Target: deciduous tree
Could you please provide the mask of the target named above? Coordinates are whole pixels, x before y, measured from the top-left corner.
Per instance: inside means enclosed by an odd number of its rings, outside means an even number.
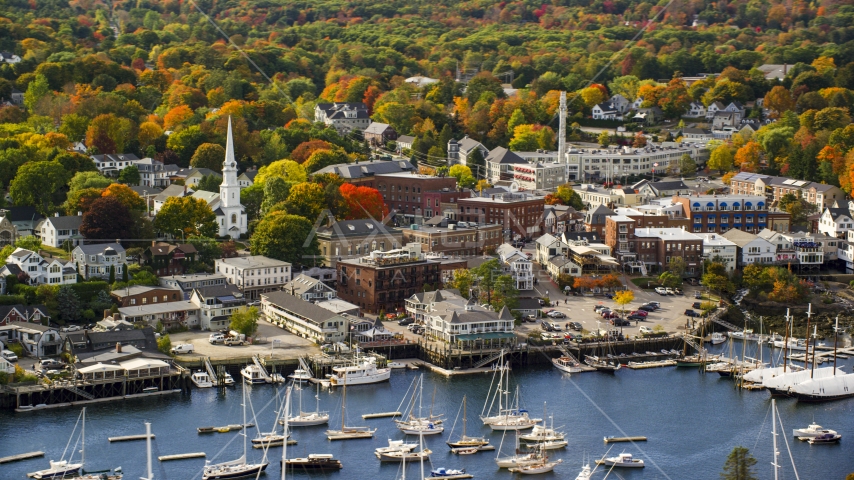
[[[246,307],[245,306],[237,309],[231,314],[229,328],[248,337],[254,335],[258,327],[258,321],[260,317],[259,311],[256,306]]]
[[[325,193],[323,187],[317,183],[309,182],[304,182],[292,186],[285,203],[288,213],[306,218],[312,221],[318,217],[325,208]]]
[[[204,200],[192,197],[171,197],[164,203],[155,219],[154,226],[158,231],[178,236],[189,237],[193,236],[214,237],[218,231],[216,216]]]
[[[68,180],[68,174],[59,162],[32,162],[22,165],[10,186],[10,195],[17,206],[34,206],[43,216],[51,215],[55,205],[61,201],[62,193],[62,188]]]
[[[121,170],[118,177],[118,181],[126,185],[138,185],[141,181],[141,176],[138,167],[135,165],[130,165]]]
[[[373,188],[364,186],[357,186],[347,183],[340,185],[339,190],[346,205],[346,209],[345,220],[352,220],[366,218],[370,218],[382,221],[389,212],[389,209],[379,191]]]
[[[197,148],[190,161],[190,166],[197,168],[206,168],[221,174],[225,156],[225,150],[221,145],[210,143],[203,143]]]
[[[107,196],[93,201],[88,210],[83,216],[79,231],[86,239],[129,239],[133,221],[130,215],[130,209],[116,196]]]
[[[259,222],[250,241],[252,254],[266,256],[291,263],[298,270],[304,266],[313,266],[319,264],[321,260],[318,241],[312,230],[313,226],[310,220],[283,212],[277,212],[267,216]]]
[[[112,197],[118,200],[130,210],[145,210],[146,206],[144,199],[128,186],[121,184],[113,183],[102,192],[102,197]]]
[[[708,168],[717,170],[721,173],[731,170],[733,166],[733,158],[729,145],[723,144],[715,148],[712,152],[707,164]]]

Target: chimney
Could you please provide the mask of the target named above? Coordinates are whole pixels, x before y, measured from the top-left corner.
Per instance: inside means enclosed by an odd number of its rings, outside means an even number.
[[[78,211],[77,214],[77,216],[82,216],[82,211]]]
[[[54,216],[57,217],[61,216],[60,215],[59,212],[55,212]]]
[[[111,317],[111,310],[109,309],[105,309],[103,312],[103,318],[106,319]]]
[[[119,342],[117,342],[116,345],[116,353],[122,353],[121,343]]]

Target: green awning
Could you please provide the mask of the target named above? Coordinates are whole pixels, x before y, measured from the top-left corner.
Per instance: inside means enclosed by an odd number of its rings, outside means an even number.
[[[486,340],[507,339],[511,339],[515,337],[515,333],[505,332],[487,332],[489,333],[475,334],[464,334],[456,335],[456,341],[465,341]]]

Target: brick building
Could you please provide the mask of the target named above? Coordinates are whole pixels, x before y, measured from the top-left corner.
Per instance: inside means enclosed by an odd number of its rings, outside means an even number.
[[[754,195],[765,196],[769,203],[778,202],[785,194],[793,194],[799,196],[808,202],[817,206],[819,211],[832,206],[836,202],[842,203],[846,197],[846,193],[836,186],[789,178],[746,172],[740,172],[730,179],[730,193],[740,195]]]
[[[156,276],[181,275],[185,273],[187,265],[195,262],[197,251],[195,247],[191,244],[174,245],[163,242],[157,242],[147,248],[140,257],[139,263],[151,266]]]
[[[336,221],[330,225],[317,228],[316,235],[324,264],[333,268],[338,260],[359,257],[375,250],[383,251],[397,249],[403,244],[401,230],[384,224],[374,219]]]
[[[539,236],[541,232],[541,219],[543,215],[545,203],[544,198],[522,193],[506,193],[463,199],[459,199],[459,208],[458,221],[497,224],[502,226],[505,234],[511,234],[518,237],[529,238]]]
[[[442,190],[428,191],[423,192],[422,200],[423,202],[421,207],[424,217],[428,219],[437,216],[445,216],[451,218],[456,218],[458,211],[458,199],[471,198],[471,190],[458,191],[451,188],[443,188]]]
[[[363,312],[371,313],[403,311],[406,299],[423,290],[425,284],[435,285],[439,282],[440,262],[428,259],[421,253],[421,244],[416,243],[408,245],[403,248],[384,252],[375,251],[364,257],[338,261],[337,266],[338,285],[337,289],[339,298],[359,306]]]
[[[456,192],[457,182],[456,177],[437,177],[412,173],[389,173],[375,176],[372,186],[381,193],[390,210],[411,218],[415,216],[426,216],[422,209],[423,203],[423,196],[426,192],[447,190]]]
[[[177,288],[158,287],[139,285],[135,285],[127,288],[110,291],[110,294],[119,307],[126,307],[179,301],[184,299],[183,292]]]
[[[703,239],[700,237],[680,228],[638,228],[634,230],[636,251],[638,260],[642,262],[648,272],[657,273],[665,271],[673,258],[680,257],[685,261],[684,277],[699,277],[702,271],[703,253]]]
[[[769,210],[765,196],[747,195],[693,195],[684,197],[680,196],[673,196],[672,202],[682,204],[684,217],[690,219],[691,231],[698,233],[723,233],[731,228],[756,233],[766,228],[776,231],[789,231],[791,215],[785,212],[773,210]]]
[[[420,243],[422,251],[450,256],[471,256],[480,255],[486,252],[494,252],[497,247],[503,243],[503,229],[501,225],[494,224],[484,225],[470,225],[464,223],[445,227],[437,226],[425,226],[413,225],[408,229],[403,229],[403,244]]]

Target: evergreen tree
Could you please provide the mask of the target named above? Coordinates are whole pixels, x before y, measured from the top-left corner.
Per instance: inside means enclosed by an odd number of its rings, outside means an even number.
[[[69,285],[65,285],[60,287],[56,295],[57,307],[59,311],[59,319],[64,323],[77,320],[80,307],[80,301],[75,291],[69,286]]]
[[[753,471],[753,468],[757,462],[755,458],[750,454],[748,449],[740,446],[734,448],[728,457],[724,466],[723,471],[720,476],[722,480],[758,480]]]
[[[114,284],[115,282],[115,266],[111,265],[110,267],[109,274],[109,279],[108,281],[110,285]]]
[[[452,138],[452,131],[449,124],[445,124],[441,130],[439,136],[438,141],[439,145],[443,148],[447,155],[447,147],[448,143]]]
[[[124,265],[122,271],[122,282],[127,283],[129,280],[128,266],[126,265]]]

